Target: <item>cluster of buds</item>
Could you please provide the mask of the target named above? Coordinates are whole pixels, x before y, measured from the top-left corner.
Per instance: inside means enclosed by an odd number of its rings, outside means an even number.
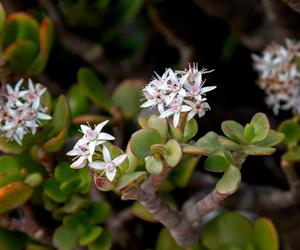
[[[30,133],[34,135],[36,131],[40,124],[41,120],[50,120],[52,117],[45,113],[47,108],[42,106],[40,101],[41,97],[45,92],[46,88],[39,84],[34,85],[30,78],[28,81],[28,89],[22,89],[23,78],[16,83],[14,89],[11,85],[7,84],[4,92],[1,96],[0,105],[0,134],[8,140],[13,140],[21,145],[23,139],[26,134]]]
[[[103,144],[108,141],[116,139],[111,135],[107,133],[101,132],[103,128],[109,121],[108,120],[99,124],[92,129],[90,126],[85,125],[81,125],[81,131],[83,134],[82,138],[78,140],[73,149],[66,154],[74,157],[74,161],[70,167],[75,169],[79,169],[87,166],[97,171],[101,171],[101,175],[105,174],[109,181],[113,181],[114,178],[117,172],[117,167],[126,159],[127,155],[123,154],[119,156],[114,159],[112,159],[111,155],[107,147]]]
[[[203,78],[203,74],[212,72],[205,69],[198,70],[198,65],[194,63],[192,67],[190,64],[189,69],[181,71],[173,71],[169,67],[161,77],[157,73],[150,82],[143,90],[146,101],[140,106],[143,108],[157,107],[161,118],[164,118],[173,116],[173,123],[174,127],[177,127],[179,123],[181,113],[187,113],[187,120],[192,119],[196,114],[201,118],[210,107],[205,98],[206,93],[216,88],[216,86],[203,87],[204,82]]]
[[[252,55],[254,62],[254,67],[257,71],[259,75],[258,86],[265,91],[267,95],[266,100],[267,105],[273,108],[273,113],[278,114],[279,110],[292,110],[292,112],[296,114],[300,113],[300,73],[298,63],[299,65],[300,53],[300,42],[296,42],[287,38],[285,45],[281,45],[274,43],[270,45],[263,51],[261,56],[256,55]]]

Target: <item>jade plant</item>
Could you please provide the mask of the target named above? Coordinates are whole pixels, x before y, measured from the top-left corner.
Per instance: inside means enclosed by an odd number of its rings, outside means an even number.
[[[182,71],[174,71],[168,68],[162,76],[156,75],[143,90],[145,101],[140,107],[153,109],[153,114],[139,119],[141,129],[132,134],[125,151],[117,146],[112,144],[113,136],[103,132],[108,121],[103,122],[94,127],[81,125],[82,136],[76,143],[73,149],[66,154],[75,157],[71,167],[78,169],[88,167],[93,173],[95,185],[102,191],[113,191],[119,194],[123,200],[136,200],[170,231],[171,235],[179,246],[190,246],[198,243],[200,235],[201,219],[207,214],[220,206],[221,202],[238,190],[241,182],[241,168],[247,157],[253,155],[269,155],[275,152],[274,146],[281,142],[284,135],[271,129],[267,117],[262,113],[255,114],[250,121],[244,126],[233,120],[224,121],[221,126],[224,135],[220,135],[212,131],[197,139],[198,126],[194,115],[201,117],[211,108],[207,102],[206,94],[215,88],[215,86],[204,87],[203,75],[210,72],[204,69],[200,71],[195,63],[187,69]],[[156,192],[166,183],[168,177],[182,162],[193,157],[198,158],[202,156],[206,157],[204,167],[207,171],[223,173],[213,190],[193,205],[180,211],[173,210]]]

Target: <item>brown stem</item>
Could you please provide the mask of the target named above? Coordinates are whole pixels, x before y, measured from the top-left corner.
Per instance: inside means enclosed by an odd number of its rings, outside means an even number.
[[[19,219],[7,217],[4,217],[0,219],[0,227],[10,230],[21,232],[26,234],[34,240],[50,246],[53,246],[52,239],[52,232],[50,232],[48,228],[40,224],[36,219],[34,215],[34,213],[30,206],[26,205],[25,205],[21,207],[23,213],[23,217]]]
[[[299,13],[300,13],[300,1],[298,0],[281,0],[290,6],[293,10]]]

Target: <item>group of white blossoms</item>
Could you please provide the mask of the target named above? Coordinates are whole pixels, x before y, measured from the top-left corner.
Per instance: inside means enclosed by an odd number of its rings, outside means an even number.
[[[188,70],[174,72],[169,68],[162,76],[156,75],[143,90],[146,102],[140,106],[144,108],[153,107],[157,107],[162,119],[173,115],[173,126],[177,127],[182,112],[188,112],[187,119],[190,120],[197,114],[201,117],[210,108],[204,97],[206,93],[214,89],[216,86],[207,87],[203,87],[204,82],[202,75],[211,72],[204,69],[199,71],[195,63],[192,68],[191,65]],[[107,147],[103,143],[116,139],[108,133],[101,132],[103,128],[109,121],[104,121],[93,128],[85,125],[81,125],[82,138],[77,142],[72,150],[66,154],[74,157],[74,161],[71,165],[71,168],[79,169],[87,166],[92,169],[102,171],[101,176],[105,173],[108,180],[112,182],[116,175],[118,166],[123,163],[127,156],[125,153],[113,159]],[[103,161],[96,159],[101,159],[101,152],[103,156]]]
[[[278,114],[280,110],[292,110],[293,113],[298,114],[300,113],[300,70],[299,72],[300,64],[300,43],[286,38],[285,45],[281,45],[274,43],[268,46],[263,52],[261,56],[256,55],[252,55],[254,62],[254,68],[258,71],[259,75],[258,85],[266,92],[267,96],[266,101],[267,105],[273,107],[273,113]]]
[[[41,120],[50,120],[51,116],[46,113],[46,109],[42,106],[40,101],[41,97],[45,92],[46,88],[39,84],[34,85],[30,78],[28,81],[28,89],[22,89],[23,78],[16,83],[14,88],[8,84],[1,95],[0,104],[0,136],[4,136],[8,140],[13,140],[19,144],[22,144],[23,136],[29,133],[35,134]]]

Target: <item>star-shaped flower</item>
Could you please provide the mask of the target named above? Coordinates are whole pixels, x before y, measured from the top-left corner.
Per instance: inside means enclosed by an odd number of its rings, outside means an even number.
[[[117,172],[117,167],[121,164],[123,163],[127,156],[126,154],[123,154],[113,159],[112,158],[109,151],[106,146],[103,146],[103,154],[104,162],[100,161],[96,161],[89,163],[89,167],[96,170],[104,170],[105,173],[107,178],[109,181],[113,181],[114,178]]]

